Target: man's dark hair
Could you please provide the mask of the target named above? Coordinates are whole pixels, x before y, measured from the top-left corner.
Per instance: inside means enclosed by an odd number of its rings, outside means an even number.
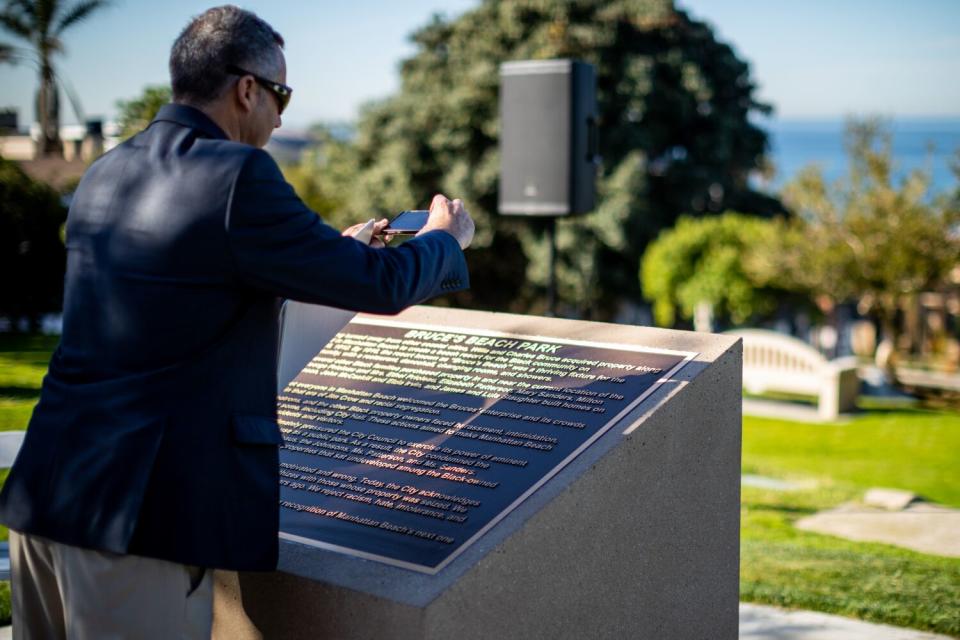
[[[210,9],[193,19],[176,40],[172,48],[169,62],[173,101],[201,105],[207,104],[219,98],[226,86],[236,77],[228,73],[227,68],[232,65],[274,79],[279,72],[280,57],[277,51],[285,45],[282,36],[255,14],[232,5],[226,5]]]

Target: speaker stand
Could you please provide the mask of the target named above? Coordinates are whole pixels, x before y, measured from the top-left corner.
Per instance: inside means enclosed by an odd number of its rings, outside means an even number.
[[[557,294],[556,273],[556,258],[557,254],[556,235],[556,217],[549,217],[547,224],[547,233],[549,245],[549,270],[547,296],[547,315],[551,317],[556,317],[556,298]]]

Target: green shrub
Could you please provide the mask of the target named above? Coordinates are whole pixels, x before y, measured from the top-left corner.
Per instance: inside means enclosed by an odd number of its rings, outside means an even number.
[[[58,192],[49,186],[31,179],[16,163],[0,158],[0,274],[0,313],[12,317],[15,326],[18,319],[27,318],[34,329],[38,324],[40,314],[58,310],[62,307],[63,279],[65,270],[66,254],[61,234],[67,211]]]
[[[747,259],[751,253],[769,245],[774,241],[778,228],[774,221],[727,211],[724,215],[698,218],[683,215],[674,228],[664,231],[648,248],[642,259],[640,277],[645,298],[653,302],[655,321],[662,326],[671,326],[676,322],[678,310],[681,318],[691,319],[698,304],[705,303],[710,305],[719,318],[741,324],[768,314],[775,310],[779,301],[790,294],[786,291],[767,286],[752,275]]]

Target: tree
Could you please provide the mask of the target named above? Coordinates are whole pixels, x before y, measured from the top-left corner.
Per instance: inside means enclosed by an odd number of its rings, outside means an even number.
[[[53,56],[64,51],[61,37],[66,30],[87,18],[96,11],[109,4],[108,0],[80,0],[72,4],[65,0],[7,0],[0,16],[0,25],[16,36],[29,42],[32,47],[39,75],[39,86],[36,102],[37,117],[41,128],[41,153],[45,155],[63,151],[59,135],[59,96],[57,88],[57,76],[53,63]]]
[[[331,133],[330,127],[315,124],[311,129],[310,134],[317,142],[306,150],[297,164],[281,167],[285,178],[293,187],[305,204],[335,228],[343,229],[359,221],[358,219],[350,219],[344,215],[342,202],[338,199],[337,194],[346,192],[339,177],[345,173],[353,175],[352,168],[349,164],[349,157],[343,157],[344,144]],[[328,162],[330,166],[325,175],[326,180],[321,179],[316,167]],[[374,216],[372,211],[364,221]]]
[[[660,326],[673,326],[678,312],[683,319],[692,319],[699,304],[707,304],[718,317],[736,324],[767,315],[776,309],[780,300],[789,295],[786,291],[762,284],[751,271],[748,256],[759,248],[768,246],[775,241],[779,226],[773,221],[728,211],[722,215],[703,218],[681,217],[674,228],[664,231],[647,249],[642,260],[641,274],[644,296],[654,304],[654,318]]]
[[[61,228],[66,218],[66,211],[57,192],[44,184],[33,180],[14,162],[0,158],[0,273],[6,274],[0,281],[0,312],[12,316],[16,328],[18,318],[27,318],[35,329],[41,313],[61,309],[66,255],[61,236]]]
[[[951,171],[954,175],[957,184],[954,190],[950,206],[955,209],[960,209],[960,148],[957,148],[954,153],[954,156],[950,164]]]
[[[897,315],[905,300],[945,284],[951,270],[960,264],[960,202],[945,196],[937,197],[929,193],[930,173],[918,169],[898,180],[891,150],[892,138],[888,128],[879,120],[849,121],[846,131],[846,149],[850,160],[848,177],[828,185],[818,167],[808,167],[784,188],[784,200],[797,215],[796,221],[785,223],[766,253],[755,265],[762,280],[812,292],[827,309],[840,302],[854,300],[879,323],[888,352],[898,347],[900,331]]]
[[[118,100],[116,104],[119,110],[118,121],[120,129],[120,136],[125,139],[130,137],[146,128],[156,115],[160,108],[171,101],[172,95],[171,88],[167,85],[155,85],[145,87],[142,94],[138,97],[128,101]]]
[[[747,212],[770,213],[782,210],[778,203],[750,191],[746,174],[759,165],[766,148],[766,135],[749,121],[749,112],[769,109],[756,101],[748,66],[704,24],[675,9],[669,0],[488,0],[452,22],[438,17],[411,36],[418,51],[401,65],[400,93],[362,110],[355,139],[343,149],[339,159],[354,170],[349,176],[328,160],[320,173],[350,218],[363,219],[426,204],[435,191],[462,196],[477,221],[477,234],[469,258],[473,288],[456,296],[459,305],[529,311],[546,284],[544,228],[535,222],[496,216],[499,163],[498,65],[506,60],[577,57],[596,66],[603,163],[596,212],[582,218],[561,221],[558,231],[560,292],[574,313],[609,318],[623,300],[639,300],[638,264],[644,246],[682,213],[711,214],[734,208]]]

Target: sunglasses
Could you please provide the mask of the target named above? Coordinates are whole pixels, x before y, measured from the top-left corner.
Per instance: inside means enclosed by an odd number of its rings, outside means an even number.
[[[293,89],[286,85],[266,79],[253,73],[232,65],[227,67],[227,73],[242,76],[249,75],[261,86],[269,91],[277,101],[278,105],[278,114],[282,114],[289,103],[291,98]]]

